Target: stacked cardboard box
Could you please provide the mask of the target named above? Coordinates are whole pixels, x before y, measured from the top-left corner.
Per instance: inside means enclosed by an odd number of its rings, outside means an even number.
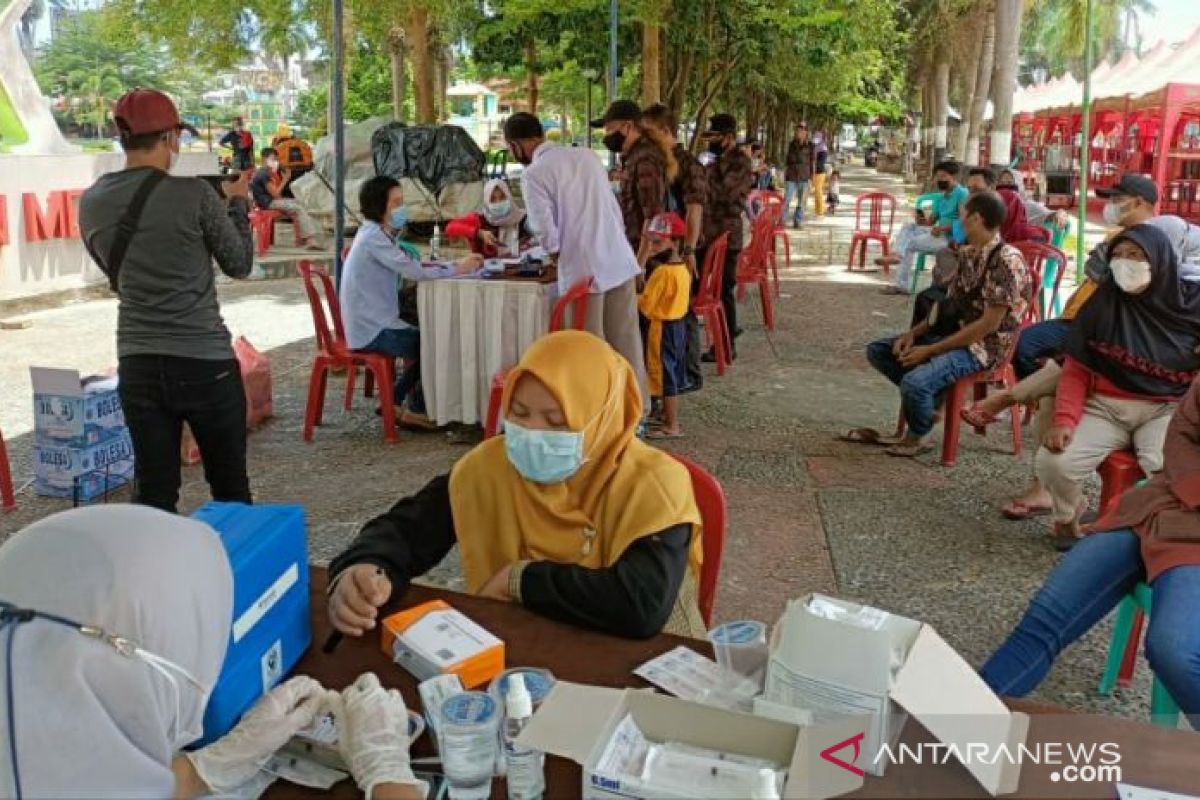
[[[133,477],[134,458],[132,444],[124,419],[115,378],[99,376],[83,378],[74,370],[31,367],[31,378],[33,383],[35,440],[33,452],[34,489],[41,496],[73,498],[80,502],[89,502],[131,481]]]

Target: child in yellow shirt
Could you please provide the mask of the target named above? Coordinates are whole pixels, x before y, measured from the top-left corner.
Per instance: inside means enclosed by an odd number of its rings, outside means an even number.
[[[683,434],[678,421],[678,396],[680,389],[686,382],[686,325],[684,321],[690,302],[691,274],[679,251],[686,235],[686,223],[677,213],[666,212],[655,215],[647,230],[641,255],[648,277],[639,299],[639,306],[651,397],[662,403],[661,427],[647,433],[647,439],[655,440],[680,438]]]

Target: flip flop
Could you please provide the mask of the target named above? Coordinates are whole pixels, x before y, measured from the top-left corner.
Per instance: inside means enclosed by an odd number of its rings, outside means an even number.
[[[922,443],[916,444],[894,444],[890,446],[884,451],[887,455],[899,458],[912,458],[934,451],[934,445],[930,443]]]
[[[683,432],[670,433],[660,429],[653,429],[648,431],[645,438],[649,441],[670,440],[685,438]]]
[[[974,404],[969,407],[963,409],[960,413],[962,420],[969,425],[975,428],[986,428],[987,426],[996,422],[997,418],[996,414],[983,408],[981,404]]]
[[[1051,508],[1047,506],[1035,506],[1014,500],[1009,502],[1001,508],[1001,513],[1004,518],[1015,521],[1021,521],[1046,515],[1051,512]]]
[[[895,439],[891,439],[873,428],[861,427],[851,429],[837,436],[837,440],[850,443],[885,446],[889,446],[897,443]]]

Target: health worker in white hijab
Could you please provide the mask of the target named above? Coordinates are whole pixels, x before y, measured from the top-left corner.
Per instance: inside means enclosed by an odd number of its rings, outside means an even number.
[[[58,513],[21,530],[0,548],[0,796],[10,798],[177,798],[229,793],[254,780],[270,757],[325,707],[343,708],[342,697],[307,677],[297,677],[277,687],[252,708],[229,734],[203,749],[180,756],[181,749],[200,737],[205,707],[221,668],[230,634],[233,596],[232,572],[217,534],[202,523],[141,506],[106,505]],[[391,778],[412,784],[405,739],[393,736],[381,773],[355,776],[366,789]],[[364,740],[363,724],[346,704],[342,748]],[[372,693],[367,704],[375,717],[388,709],[389,694]],[[352,767],[363,761],[361,752],[344,753]]]

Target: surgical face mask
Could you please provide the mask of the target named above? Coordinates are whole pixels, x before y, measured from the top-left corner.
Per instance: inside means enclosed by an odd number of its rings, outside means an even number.
[[[578,472],[584,461],[584,433],[580,431],[556,431],[530,430],[506,419],[505,424],[506,453],[511,465],[526,479],[537,484],[553,484],[562,482]]]
[[[406,207],[401,206],[392,211],[390,219],[390,225],[394,230],[399,231],[403,229],[407,224],[408,218]]]
[[[531,430],[505,418],[504,423],[506,454],[510,463],[525,479],[538,484],[556,484],[566,480],[578,472],[587,459],[584,453],[585,432],[599,420],[620,394],[615,392],[602,409],[578,431]]]
[[[276,170],[279,168],[280,164],[277,158],[268,158],[265,165],[272,170]]]
[[[708,152],[716,156],[721,156],[725,151],[725,147],[723,141],[720,139],[715,139],[708,144]]]
[[[1121,220],[1127,210],[1118,203],[1114,201],[1110,201],[1103,207],[1103,218],[1106,224],[1116,226],[1121,224]]]
[[[512,208],[511,200],[503,200],[496,202],[489,202],[487,206],[489,213],[495,217],[505,217],[511,212]]]
[[[610,152],[619,153],[623,151],[626,140],[626,135],[619,130],[607,135],[602,139],[605,146]]]
[[[619,196],[621,192],[622,186],[622,182],[618,180],[610,181],[610,187],[614,194]]]
[[[1151,268],[1149,262],[1136,259],[1124,258],[1115,258],[1110,261],[1110,266],[1115,281],[1120,288],[1127,293],[1137,294],[1143,291],[1151,284]]]
[[[951,186],[951,182],[945,179],[936,181],[936,186],[939,191],[944,192],[950,190]]]
[[[172,150],[170,156],[168,172],[172,172],[177,166],[180,158],[180,154],[178,151]]]

